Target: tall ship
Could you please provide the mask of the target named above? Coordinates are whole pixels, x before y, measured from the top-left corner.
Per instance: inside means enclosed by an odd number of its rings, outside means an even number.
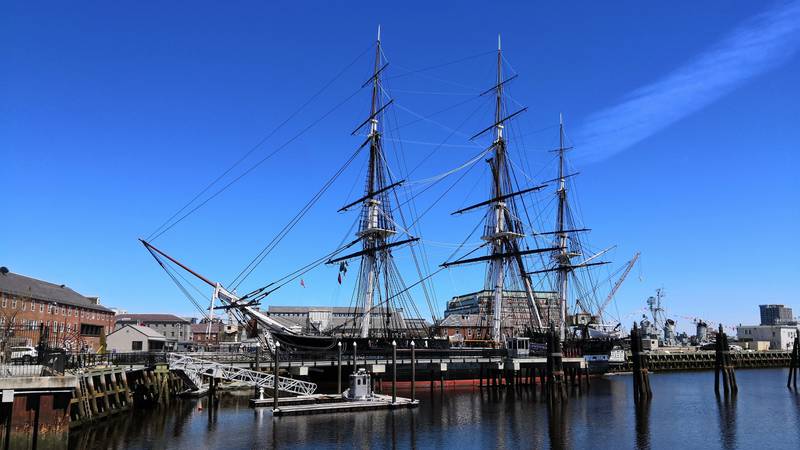
[[[606,309],[638,258],[638,253],[613,275],[620,275],[606,297],[599,297],[602,282],[591,270],[610,263],[599,259],[613,247],[595,252],[589,251],[584,239],[587,232],[575,216],[569,197],[571,183],[577,173],[568,172],[566,135],[563,120],[559,120],[559,146],[555,149],[557,172],[554,178],[536,183],[517,175],[511,157],[509,126],[528,108],[510,109],[505,89],[518,75],[504,76],[504,59],[499,36],[496,57],[496,72],[493,86],[479,95],[493,98],[493,122],[472,136],[471,142],[486,142],[483,155],[489,169],[487,198],[451,213],[455,215],[483,212],[483,217],[475,230],[481,230],[481,244],[467,253],[459,249],[435,271],[426,270],[425,252],[417,249],[424,241],[419,234],[418,219],[401,207],[414,200],[405,180],[397,178],[384,151],[384,114],[393,103],[382,83],[387,67],[378,29],[371,77],[361,85],[371,90],[368,114],[351,133],[365,138],[338,171],[228,287],[202,275],[183,262],[154,245],[151,238],[141,242],[186,296],[196,305],[205,301],[195,299],[183,275],[187,273],[209,287],[210,303],[199,309],[210,322],[216,314],[227,318],[230,325],[244,327],[249,338],[271,352],[278,346],[294,351],[328,351],[339,345],[363,349],[386,349],[393,345],[426,349],[450,349],[456,347],[477,347],[500,351],[514,349],[520,339],[530,340],[533,352],[543,351],[545,331],[553,328],[567,345],[602,369],[619,336],[619,324],[606,320]],[[319,199],[342,172],[357,159],[365,164],[363,195],[339,208],[338,213],[354,212],[357,216],[354,233],[346,237],[338,247],[290,273],[242,295],[237,294],[237,287]],[[339,269],[339,284],[348,272],[355,274],[351,306],[314,311],[317,319],[299,323],[265,307],[270,295],[321,265]],[[458,296],[449,301],[443,318],[437,318],[433,301],[427,299],[432,316],[428,322],[410,292],[418,286],[427,297],[434,276],[443,270],[467,265],[485,265],[483,283],[474,293]],[[530,198],[544,195],[552,189],[556,205],[550,229],[535,226],[530,213],[536,209]],[[417,272],[415,282],[407,284],[393,256],[401,250],[409,252]]]

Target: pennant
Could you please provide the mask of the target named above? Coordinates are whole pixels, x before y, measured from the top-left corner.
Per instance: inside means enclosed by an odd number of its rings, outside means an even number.
[[[342,276],[341,271],[338,275],[338,283],[341,284],[342,284]]]
[[[301,287],[305,288],[306,287],[303,279],[301,277],[300,283]]]

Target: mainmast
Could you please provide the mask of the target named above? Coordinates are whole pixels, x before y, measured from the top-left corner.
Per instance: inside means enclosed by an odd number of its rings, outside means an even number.
[[[572,269],[571,258],[568,248],[568,237],[565,223],[566,221],[567,193],[564,168],[565,162],[564,129],[563,120],[563,116],[559,117],[559,146],[558,150],[559,164],[558,175],[559,187],[557,191],[558,202],[556,228],[559,249],[556,256],[557,264],[557,275],[559,310],[559,322],[560,336],[562,340],[565,338],[566,331],[566,327],[568,292],[568,284],[569,274]]]
[[[529,274],[525,267],[523,255],[553,251],[555,248],[520,250],[519,240],[525,237],[522,223],[517,217],[515,200],[517,196],[544,188],[545,185],[514,191],[507,156],[507,143],[504,134],[505,122],[526,110],[527,107],[507,115],[504,107],[503,96],[504,85],[513,79],[516,75],[504,80],[502,70],[502,51],[500,37],[498,37],[496,85],[483,94],[494,92],[495,100],[494,124],[475,135],[473,139],[489,131],[493,131],[492,156],[488,161],[492,172],[491,199],[454,212],[461,213],[487,204],[489,208],[483,238],[489,247],[489,255],[482,257],[456,260],[444,263],[444,267],[488,260],[485,285],[485,289],[492,291],[491,313],[492,317],[491,338],[495,345],[499,345],[503,342],[502,328],[503,324],[504,298],[508,286],[513,285],[508,276],[515,277],[516,286],[523,285],[530,314],[529,326],[536,330],[542,330],[543,324]]]
[[[503,257],[497,257],[503,253],[504,240],[503,235],[508,232],[505,220],[506,212],[506,206],[504,200],[498,200],[490,207],[493,211],[494,228],[492,234],[485,235],[484,239],[491,242],[491,254],[494,258],[490,260],[488,272],[494,280],[494,294],[492,320],[492,340],[498,344],[501,339],[502,310],[505,269],[506,262]],[[491,163],[493,180],[492,198],[500,199],[503,195],[502,171],[505,165],[505,142],[503,137],[502,108],[502,97],[503,93],[502,78],[502,58],[501,39],[498,35],[495,122],[494,156]]]

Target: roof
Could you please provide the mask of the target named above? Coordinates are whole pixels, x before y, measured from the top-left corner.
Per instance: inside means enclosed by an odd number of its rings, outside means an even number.
[[[354,307],[309,306],[280,306],[270,305],[267,311],[267,314],[275,314],[298,313],[304,314],[310,312],[331,312],[337,314],[352,314],[354,311],[359,314],[364,309],[360,307]],[[386,311],[382,308],[375,308],[372,312],[372,314],[382,314]],[[403,308],[394,308],[391,312],[403,313]]]
[[[136,322],[151,323],[155,322],[164,323],[185,323],[189,325],[190,321],[172,314],[121,314],[116,316],[116,322]]]
[[[158,332],[148,327],[137,325],[126,325],[118,329],[108,335],[109,336],[126,329],[131,329],[144,335],[149,339],[162,340],[166,340],[166,337]]]
[[[197,324],[192,324],[191,329],[192,333],[201,334],[205,334],[208,330],[208,323],[201,323]],[[221,331],[222,327],[220,323],[211,323],[211,327],[210,332],[216,334]]]
[[[19,296],[30,298],[34,300],[56,302],[56,303],[107,312],[111,312],[111,310],[103,306],[98,304],[93,300],[80,294],[63,284],[56,284],[10,272],[4,274],[0,273],[0,291]]]

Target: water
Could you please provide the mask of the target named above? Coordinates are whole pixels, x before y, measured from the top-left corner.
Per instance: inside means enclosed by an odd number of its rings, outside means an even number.
[[[733,399],[718,398],[713,393],[713,372],[695,372],[650,374],[654,397],[649,405],[636,408],[632,398],[631,377],[624,375],[593,379],[589,393],[575,394],[560,408],[550,408],[529,388],[506,389],[452,388],[443,392],[417,389],[422,404],[415,410],[381,411],[273,418],[267,408],[255,410],[248,407],[248,393],[224,394],[215,410],[208,410],[207,399],[177,400],[170,406],[148,411],[135,411],[100,425],[71,433],[70,448],[196,449],[207,448],[241,449],[254,448],[434,448],[438,449],[501,448],[688,449],[796,449],[800,448],[800,395],[785,388],[787,369],[737,370],[740,393]]]

